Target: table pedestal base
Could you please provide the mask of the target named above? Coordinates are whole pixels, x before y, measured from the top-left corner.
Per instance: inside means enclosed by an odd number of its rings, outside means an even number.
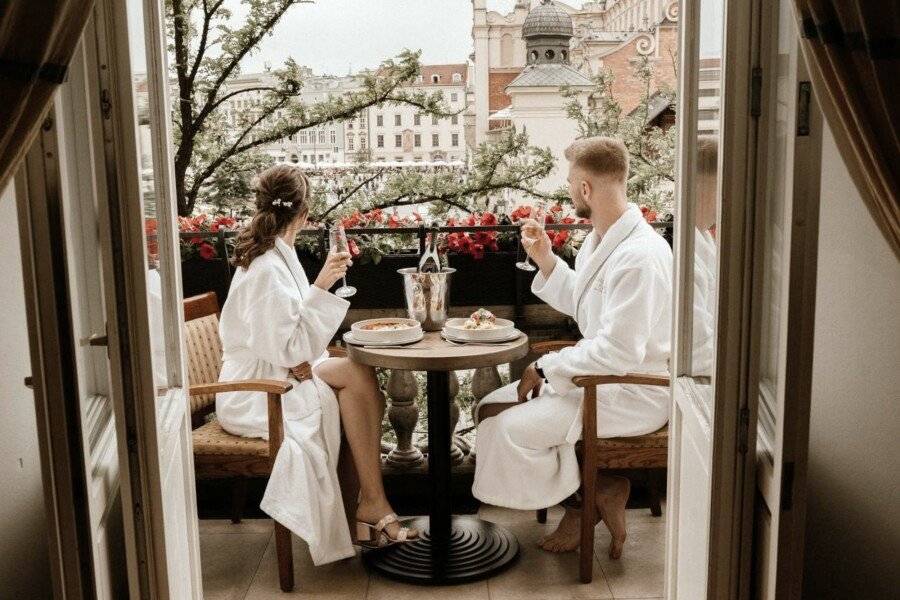
[[[411,543],[401,544],[382,549],[370,550],[363,552],[363,560],[368,567],[389,578],[419,585],[449,585],[485,579],[510,566],[518,558],[519,548],[516,538],[506,529],[473,516],[453,516],[449,544],[432,545],[428,529],[428,516],[403,521],[403,525],[416,528],[420,533],[420,540]]]

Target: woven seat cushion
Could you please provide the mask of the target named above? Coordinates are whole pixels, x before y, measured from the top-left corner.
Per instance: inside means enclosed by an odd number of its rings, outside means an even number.
[[[193,451],[196,456],[208,456],[212,455],[227,456],[249,456],[268,457],[269,453],[268,441],[258,438],[247,438],[233,435],[225,431],[216,420],[212,420],[193,431]]]
[[[620,449],[635,448],[667,448],[668,442],[668,425],[652,433],[640,436],[617,438],[608,438],[598,439],[598,447],[601,449],[622,448]]]
[[[187,350],[188,378],[191,385],[217,382],[222,362],[222,350],[218,330],[219,321],[217,315],[213,314],[207,316],[190,320],[185,323],[185,337]],[[205,394],[190,396],[190,409],[193,414],[215,404],[215,394]]]

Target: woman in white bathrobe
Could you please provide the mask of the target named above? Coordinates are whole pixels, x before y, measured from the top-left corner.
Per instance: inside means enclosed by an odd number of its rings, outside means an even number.
[[[348,253],[331,253],[311,286],[294,250],[294,240],[308,217],[309,181],[297,167],[278,165],[263,172],[255,182],[257,212],[237,240],[235,250],[236,270],[219,320],[224,358],[219,381],[247,379],[292,379],[295,387],[282,398],[285,438],[275,460],[260,508],[308,543],[314,563],[318,565],[355,555],[337,475],[342,426],[359,479],[359,501],[356,512],[358,541],[378,545],[415,538],[415,532],[399,526],[384,492],[380,468],[380,440],[384,401],[372,369],[343,358],[328,358],[327,347],[345,317],[349,303],[327,291],[344,275],[352,260]],[[267,395],[259,392],[232,392],[217,395],[216,415],[224,430],[239,436],[268,438]]]

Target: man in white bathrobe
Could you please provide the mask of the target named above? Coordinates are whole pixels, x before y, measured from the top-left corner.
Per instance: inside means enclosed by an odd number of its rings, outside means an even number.
[[[628,153],[621,141],[603,137],[581,139],[567,149],[569,190],[577,213],[594,224],[577,255],[574,270],[552,253],[549,237],[532,221],[523,225],[523,245],[540,270],[532,285],[532,292],[557,310],[574,318],[584,338],[576,345],[545,356],[526,368],[520,381],[489,394],[478,407],[477,457],[473,496],[487,503],[525,510],[544,508],[565,501],[566,513],[557,530],[540,543],[548,551],[571,551],[579,546],[579,501],[575,495],[581,483],[574,446],[581,436],[581,406],[584,393],[572,383],[573,376],[636,373],[667,374],[670,348],[671,303],[673,255],[667,243],[643,218],[638,207],[626,201]],[[598,389],[597,433],[601,438],[641,435],[660,429],[668,420],[669,394],[666,388],[629,385],[608,385]],[[627,479],[600,474],[596,499],[599,513],[613,537],[609,555],[618,559],[625,539],[625,509],[630,487]]]

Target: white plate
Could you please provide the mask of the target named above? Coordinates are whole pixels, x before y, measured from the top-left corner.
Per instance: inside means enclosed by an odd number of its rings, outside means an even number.
[[[346,332],[342,337],[345,343],[357,346],[365,346],[369,345],[374,346],[382,346],[386,347],[395,346],[402,346],[414,343],[419,341],[424,337],[424,333],[420,330],[409,338],[405,338],[399,341],[385,342],[379,342],[361,341],[356,339],[351,331]]]
[[[458,337],[444,330],[441,335],[448,341],[460,343],[481,344],[498,344],[505,343],[516,340],[523,335],[521,331],[515,329],[504,337],[500,339],[484,340],[475,340]]]
[[[356,322],[351,325],[351,330],[357,343],[382,344],[407,343],[410,339],[421,337],[422,331],[420,323],[412,319],[396,317],[398,318],[384,318],[368,319]],[[390,322],[403,323],[409,327],[401,329],[371,330],[364,329],[368,324]]]
[[[447,320],[444,327],[444,331],[455,338],[465,341],[497,341],[507,339],[515,329],[515,324],[509,320],[497,318],[495,322],[496,327],[489,329],[465,329],[464,324],[469,320],[464,318],[455,318]]]

